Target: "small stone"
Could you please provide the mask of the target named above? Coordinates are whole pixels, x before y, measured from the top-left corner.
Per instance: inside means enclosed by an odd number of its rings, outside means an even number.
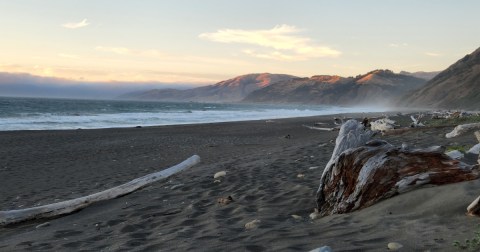
[[[317,208],[315,208],[313,213],[312,213],[308,216],[313,220],[317,219],[321,217],[319,212]]]
[[[301,216],[297,215],[294,214],[290,216],[292,217],[296,220],[301,220],[304,218]]]
[[[226,171],[222,171],[215,173],[213,178],[215,179],[226,176]]]
[[[403,245],[397,242],[389,242],[387,246],[389,250],[396,251],[402,248],[403,246]]]
[[[222,197],[217,199],[217,203],[221,204],[222,205],[227,205],[234,201],[232,197],[230,196],[226,197]]]
[[[40,224],[36,226],[36,229],[44,227],[50,226],[50,223],[49,222],[45,222],[45,223]]]
[[[245,224],[245,229],[248,229],[246,230],[257,228],[261,222],[260,220],[256,219],[252,221]]]
[[[298,173],[297,178],[303,178],[306,176],[303,174],[299,174]]]

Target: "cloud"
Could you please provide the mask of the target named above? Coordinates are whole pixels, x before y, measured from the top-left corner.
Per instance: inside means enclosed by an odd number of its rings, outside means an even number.
[[[87,22],[87,19],[83,19],[82,21],[75,23],[66,23],[62,25],[65,28],[71,29],[75,29],[85,27],[89,25],[90,23]]]
[[[132,56],[153,57],[162,57],[165,55],[164,54],[157,50],[141,50],[133,49],[122,47],[97,46],[96,48],[95,46],[95,50],[99,51],[112,53],[120,55]]]
[[[254,57],[278,60],[287,60],[291,61],[298,60],[304,60],[312,58],[331,57],[337,57],[342,53],[327,46],[315,44],[310,38],[297,35],[303,31],[294,26],[284,25],[278,25],[273,28],[268,30],[253,30],[231,29],[224,29],[211,33],[203,33],[198,36],[202,39],[222,43],[233,43],[254,45],[263,49],[260,53],[256,50],[249,49],[242,51],[246,54]]]
[[[437,57],[441,56],[441,54],[432,52],[425,52],[424,54],[431,57]]]
[[[399,48],[400,47],[404,47],[408,46],[408,43],[391,43],[390,42],[389,47]]]

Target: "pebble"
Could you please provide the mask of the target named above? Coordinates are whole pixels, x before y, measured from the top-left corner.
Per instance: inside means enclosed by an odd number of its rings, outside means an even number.
[[[389,242],[387,246],[389,250],[396,251],[402,248],[403,246],[403,245],[397,242]]]
[[[226,171],[222,171],[215,173],[213,178],[215,179],[226,176]]]
[[[303,217],[298,215],[293,214],[293,215],[290,216],[292,217],[296,220],[300,220],[304,218]]]
[[[303,178],[306,176],[303,174],[299,174],[298,173],[297,178]]]
[[[252,221],[245,224],[245,229],[248,229],[246,230],[257,228],[261,222],[260,220],[256,219]]]
[[[217,199],[217,203],[224,205],[227,205],[234,201],[232,197],[230,196],[226,197],[222,197]]]
[[[309,215],[309,217],[313,220],[317,219],[321,217],[319,212],[317,208],[315,208],[314,212]]]

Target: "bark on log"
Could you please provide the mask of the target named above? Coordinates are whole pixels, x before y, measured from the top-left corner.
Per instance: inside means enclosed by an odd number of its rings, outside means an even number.
[[[446,134],[446,138],[452,138],[463,134],[469,131],[477,129],[480,129],[480,123],[471,123],[469,124],[465,124],[456,126],[452,132]]]
[[[406,148],[396,147],[384,141],[379,140],[367,141],[370,137],[369,131],[347,131],[342,127],[336,142],[342,146],[350,146],[346,148],[339,147],[333,154],[325,169],[320,182],[320,186],[317,192],[317,205],[321,216],[350,212],[370,206],[380,201],[401,193],[409,191],[426,184],[439,185],[476,179],[480,177],[478,166],[468,165],[457,160],[453,160],[444,154],[444,147],[433,147],[424,149],[410,150]],[[358,128],[360,123],[354,121],[349,125],[343,125],[353,129],[355,122]],[[343,136],[346,132],[349,137]]]
[[[16,210],[0,211],[0,226],[8,225],[34,219],[47,218],[68,214],[84,208],[94,203],[119,197],[131,193],[152,183],[166,178],[183,170],[187,169],[200,162],[200,156],[194,155],[180,163],[167,169],[157,172],[149,174],[126,183],[97,193],[82,197],[70,200],[37,207]]]

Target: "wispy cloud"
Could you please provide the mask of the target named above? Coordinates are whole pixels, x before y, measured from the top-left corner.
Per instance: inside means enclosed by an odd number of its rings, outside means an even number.
[[[408,43],[391,43],[390,42],[389,47],[399,48],[400,47],[404,47],[408,46]]]
[[[441,54],[433,52],[425,52],[424,54],[431,57],[437,57],[441,56]]]
[[[338,57],[341,52],[326,46],[316,44],[310,38],[297,35],[304,30],[289,25],[278,25],[271,29],[267,30],[253,30],[231,29],[224,29],[211,33],[203,33],[199,35],[200,38],[214,42],[248,44],[264,48],[261,52],[252,49],[242,50],[246,54],[255,57],[268,59],[293,61],[296,60],[304,60],[312,58],[331,57]]]
[[[66,23],[62,25],[65,28],[72,29],[76,29],[88,26],[90,23],[87,22],[87,19],[83,19],[82,21],[74,23],[75,22],[72,22]]]
[[[96,49],[95,50],[99,51],[112,53],[120,55],[132,56],[153,57],[160,57],[164,56],[164,54],[157,50],[144,50],[132,49],[124,47],[120,47],[102,46],[98,46],[94,48]]]

